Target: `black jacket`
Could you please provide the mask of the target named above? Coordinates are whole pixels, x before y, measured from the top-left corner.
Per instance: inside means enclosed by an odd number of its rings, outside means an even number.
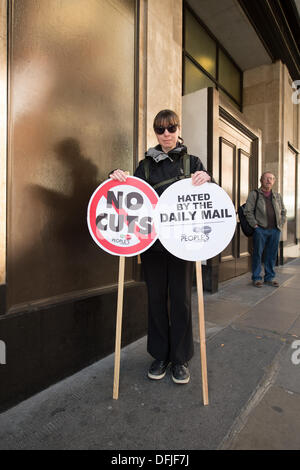
[[[184,174],[182,160],[183,155],[187,153],[187,148],[180,144],[180,153],[177,146],[177,151],[171,150],[168,154],[169,157],[161,161],[157,162],[151,157],[146,154],[146,158],[150,160],[149,171],[149,179],[147,182],[152,186],[166,180],[183,175]],[[197,171],[203,171],[207,172],[199,158],[190,154],[190,172],[193,173]],[[133,175],[146,181],[144,166],[144,160],[142,160]],[[156,188],[156,192],[160,195],[164,192],[171,183]],[[161,146],[159,145],[154,148],[161,151]]]
[[[149,172],[149,181],[146,180],[144,166],[144,160],[140,161],[139,165],[133,175],[147,181],[152,186],[166,180],[183,175],[184,173],[182,162],[183,155],[187,153],[187,148],[180,144],[181,151],[178,153],[178,149],[168,152],[169,157],[161,161],[157,162],[151,157],[146,154],[146,158],[150,159]],[[190,154],[190,172],[193,173],[197,171],[204,171],[208,173],[199,158]],[[167,252],[167,251],[158,239],[150,248],[148,251],[163,252]],[[159,187],[155,190],[159,196],[173,183],[170,183]],[[154,148],[161,151],[161,146],[159,145]]]

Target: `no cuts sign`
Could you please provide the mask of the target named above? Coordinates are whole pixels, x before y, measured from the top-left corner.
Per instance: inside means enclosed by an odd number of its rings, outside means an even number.
[[[88,207],[87,220],[90,233],[96,244],[109,253],[114,255],[125,256],[134,256],[146,250],[154,243],[157,238],[157,234],[154,225],[154,209],[158,200],[158,195],[149,184],[138,178],[134,177],[128,177],[125,182],[121,182],[110,179],[101,184],[95,191],[90,200]]]
[[[233,237],[236,226],[236,215],[234,206],[227,193],[219,185],[210,182],[199,186],[193,186],[190,177],[175,183],[165,190],[161,196],[156,208],[156,227],[161,242],[168,251],[179,258],[192,261],[206,260],[215,256],[225,249]]]

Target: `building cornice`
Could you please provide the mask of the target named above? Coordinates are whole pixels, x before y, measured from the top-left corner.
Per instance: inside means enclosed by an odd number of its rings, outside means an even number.
[[[299,79],[300,75],[300,52],[299,48],[300,28],[300,23],[298,11],[293,0],[238,0],[239,3],[273,61],[280,59],[286,65],[293,80]]]

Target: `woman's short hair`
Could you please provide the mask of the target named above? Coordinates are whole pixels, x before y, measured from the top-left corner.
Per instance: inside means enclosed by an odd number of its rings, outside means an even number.
[[[155,116],[153,124],[153,128],[159,127],[167,124],[168,125],[175,125],[180,126],[180,121],[178,116],[174,111],[167,109],[163,110],[162,110]]]

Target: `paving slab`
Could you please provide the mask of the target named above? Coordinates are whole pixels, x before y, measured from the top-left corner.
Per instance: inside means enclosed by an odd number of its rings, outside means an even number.
[[[274,384],[285,389],[289,391],[300,395],[300,343],[299,339],[295,339],[295,340],[285,346],[286,347],[282,350],[278,359],[279,365],[278,370]],[[299,434],[300,432],[300,407],[297,414],[297,419],[299,422]]]
[[[205,314],[205,318],[211,322],[216,324],[225,326],[241,315],[247,311],[249,307],[247,305],[239,303],[238,301],[232,301],[224,299],[218,298],[213,298],[213,295],[212,298],[206,298],[204,302]]]
[[[281,274],[282,273],[290,274],[291,275],[299,273],[299,264],[293,263],[289,263],[289,264],[282,266],[276,269],[277,273]]]
[[[298,317],[294,323],[290,328],[288,331],[289,334],[296,337],[300,337],[300,317]]]
[[[300,429],[299,424],[300,396],[283,388],[279,387],[273,386],[267,392],[250,416],[246,424],[230,447],[233,450],[300,450]]]
[[[284,287],[294,288],[299,290],[300,284],[300,275],[298,274],[294,275],[290,278],[290,279],[285,282]]]
[[[266,285],[261,288],[254,287],[251,280],[251,275],[248,273],[233,279],[222,284],[218,292],[213,295],[215,300],[218,300],[236,302],[241,305],[249,306],[249,308],[267,297],[273,295],[272,288]],[[281,271],[276,277],[281,285],[284,285],[295,273],[288,273]],[[300,267],[297,267],[297,271],[299,272]]]
[[[296,291],[295,289],[284,287],[277,288],[274,293],[274,288],[265,286],[265,289],[273,290],[273,295],[263,300],[237,319],[236,324],[246,327],[253,327],[267,330],[281,334],[287,334],[294,326],[300,315],[299,304],[300,306],[300,290]]]

